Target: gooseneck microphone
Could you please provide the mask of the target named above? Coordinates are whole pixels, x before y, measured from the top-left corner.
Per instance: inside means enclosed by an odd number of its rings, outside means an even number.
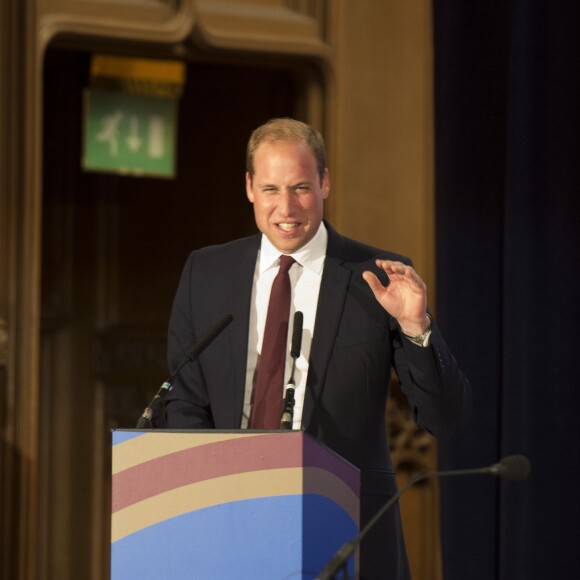
[[[295,390],[295,381],[294,376],[295,372],[296,362],[300,355],[301,349],[303,329],[303,312],[297,311],[294,316],[293,326],[293,330],[290,353],[293,360],[292,365],[291,375],[286,388],[283,406],[283,410],[281,420],[281,428],[289,431],[292,427],[295,400],[294,396]]]
[[[154,409],[172,388],[172,383],[185,365],[196,360],[199,356],[220,333],[231,323],[233,319],[232,315],[228,314],[209,330],[199,341],[195,343],[191,350],[185,359],[166,381],[164,381],[159,390],[139,419],[136,428],[139,429],[147,429],[152,427],[152,422],[154,414]]]
[[[400,497],[408,489],[420,481],[434,477],[462,476],[467,475],[493,475],[514,481],[527,479],[532,466],[525,455],[511,455],[503,458],[497,463],[487,467],[446,471],[431,471],[421,473],[413,477],[394,494],[379,510],[355,538],[345,543],[329,561],[316,580],[331,580],[343,568],[345,573],[344,578],[348,579],[348,572],[346,568],[347,560],[354,552],[367,534],[388,510]]]

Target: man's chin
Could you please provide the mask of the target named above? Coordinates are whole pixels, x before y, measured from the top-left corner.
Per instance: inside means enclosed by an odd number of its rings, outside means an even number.
[[[284,236],[277,236],[275,237],[270,237],[269,239],[272,244],[281,252],[286,254],[290,254],[295,252],[301,248],[306,243],[303,236],[288,237]]]

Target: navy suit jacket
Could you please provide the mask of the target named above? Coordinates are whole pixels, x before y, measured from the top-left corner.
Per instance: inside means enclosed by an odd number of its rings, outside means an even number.
[[[471,405],[470,387],[434,324],[429,348],[420,348],[402,336],[397,323],[377,302],[361,273],[371,269],[387,284],[386,276],[375,267],[375,258],[398,260],[409,263],[407,258],[359,243],[340,235],[325,222],[329,235],[312,343],[302,421],[303,429],[361,469],[361,527],[397,489],[386,438],[385,411],[391,367],[395,369],[417,424],[437,436],[450,434],[467,421]],[[220,245],[208,247],[193,252],[186,263],[175,298],[169,326],[168,353],[170,368],[175,369],[184,359],[192,344],[227,313],[235,319],[200,356],[198,362],[185,366],[166,399],[167,426],[171,428],[236,429],[240,427],[244,400],[250,306],[254,272],[261,234]],[[409,578],[398,509],[388,512],[361,546],[360,578]]]

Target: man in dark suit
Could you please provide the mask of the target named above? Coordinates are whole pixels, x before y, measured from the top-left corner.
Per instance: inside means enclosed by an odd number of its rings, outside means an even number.
[[[295,260],[289,273],[292,290],[290,310],[304,312],[304,341],[298,364],[294,426],[305,430],[361,469],[361,527],[369,520],[397,487],[386,439],[385,412],[390,371],[394,367],[417,423],[435,435],[449,435],[468,420],[471,404],[470,387],[428,313],[426,287],[406,258],[342,237],[323,218],[323,200],[329,196],[330,184],[322,137],[312,127],[290,119],[275,119],[255,130],[248,144],[246,190],[261,234],[193,252],[187,262],[176,294],[170,322],[168,345],[170,366],[174,370],[199,336],[229,312],[235,320],[203,353],[197,363],[185,366],[166,399],[167,426],[173,428],[234,429],[247,427],[252,408],[255,375],[258,370],[270,289],[282,255],[291,255]],[[409,579],[409,574],[398,509],[389,511],[361,545],[360,576],[367,579]]]

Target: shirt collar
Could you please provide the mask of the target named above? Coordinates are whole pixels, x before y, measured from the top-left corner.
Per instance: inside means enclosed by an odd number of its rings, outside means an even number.
[[[316,273],[317,275],[321,275],[323,269],[327,246],[328,236],[327,229],[322,221],[317,232],[313,238],[304,246],[294,253],[290,254],[300,265],[309,269]],[[277,267],[279,262],[279,257],[281,253],[268,239],[264,234],[262,233],[259,262],[259,269],[260,274],[273,267]]]

